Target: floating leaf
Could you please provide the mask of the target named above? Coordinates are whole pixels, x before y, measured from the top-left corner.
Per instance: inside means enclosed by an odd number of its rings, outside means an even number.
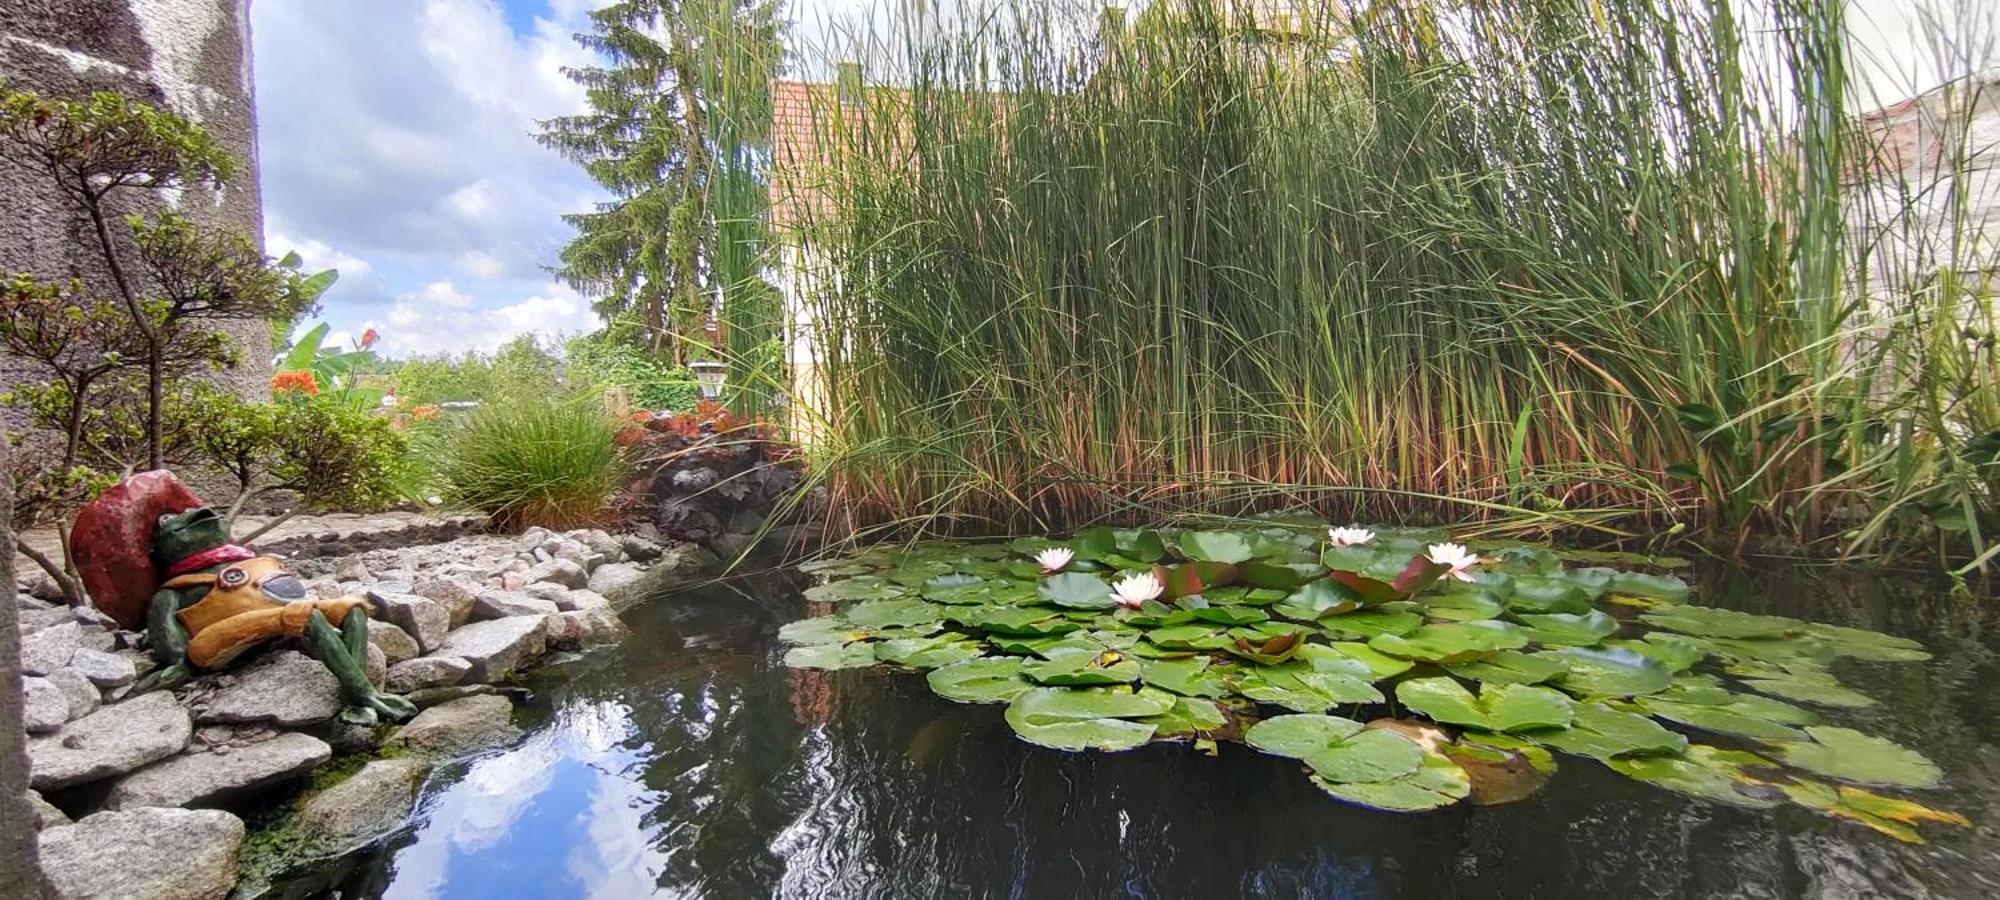
[[[975,659],[934,669],[926,677],[931,690],[940,697],[962,703],[1005,703],[1036,686],[1019,674],[1023,662],[1020,658],[1001,657]]]
[[[1425,753],[1406,737],[1386,730],[1368,730],[1359,722],[1339,717],[1320,715],[1280,715],[1257,723],[1244,734],[1246,743],[1266,753],[1300,760],[1310,765],[1321,778],[1331,782],[1381,782],[1400,778],[1418,770]]]
[[[1175,704],[1172,695],[1152,695],[1109,688],[1067,688],[1045,687],[1032,689],[1015,697],[1009,704],[1004,717],[1017,735],[1028,742],[1055,749],[1117,751],[1132,749],[1152,740],[1156,726],[1127,720],[1163,715]]]
[[[1060,618],[1054,611],[1047,608],[987,605],[971,607],[955,607],[947,615],[964,626],[1004,634],[1034,636],[1045,636],[1077,630],[1081,625]]]
[[[1369,669],[1376,680],[1392,677],[1410,669],[1414,665],[1410,661],[1381,653],[1363,643],[1337,642],[1329,645],[1308,645],[1299,651],[1302,658],[1314,659],[1320,655],[1317,651],[1333,652],[1359,663]]]
[[[1514,616],[1518,621],[1529,628],[1531,641],[1544,645],[1591,646],[1616,633],[1619,627],[1618,621],[1598,609],[1580,614],[1561,613],[1539,614],[1525,614]]]
[[[1863,784],[1923,788],[1935,786],[1943,777],[1938,767],[1924,756],[1891,741],[1845,728],[1833,726],[1813,726],[1805,729],[1811,740],[1778,744],[1775,748],[1777,756],[1787,764],[1835,779]]]
[[[1753,754],[1726,750],[1695,744],[1687,747],[1683,754],[1675,755],[1621,757],[1604,760],[1607,766],[1628,777],[1681,793],[1748,808],[1768,808],[1776,805],[1776,801],[1750,790],[1765,785],[1743,772],[1745,766],[1769,766],[1770,762]]]
[[[983,645],[956,634],[936,637],[895,639],[880,642],[875,645],[875,655],[880,661],[917,668],[930,669],[979,657],[983,654]]]
[[[1078,572],[1064,572],[1049,577],[1041,582],[1038,593],[1043,599],[1064,607],[1078,609],[1107,609],[1118,605],[1112,596],[1111,586],[1101,578],[1090,574]]]
[[[1524,631],[1506,623],[1489,621],[1485,622],[1461,622],[1425,625],[1404,636],[1389,634],[1379,635],[1369,641],[1370,647],[1388,655],[1428,662],[1445,663],[1467,661],[1493,651],[1522,648],[1529,641]]]
[[[1238,565],[1242,583],[1255,588],[1272,589],[1289,592],[1310,581],[1320,579],[1325,572],[1324,568],[1312,564],[1278,563],[1267,560],[1252,560]]]
[[[1226,697],[1230,692],[1230,687],[1220,673],[1211,670],[1211,662],[1206,656],[1180,659],[1145,660],[1139,662],[1141,680],[1148,685],[1182,695],[1215,698]]]
[[[1689,669],[1707,657],[1706,645],[1698,640],[1669,632],[1660,631],[1648,633],[1643,640],[1610,640],[1603,643],[1604,648],[1629,650],[1658,660],[1670,670],[1677,673]]]
[[[1795,728],[1750,714],[1745,706],[1701,705],[1676,702],[1655,697],[1641,697],[1634,701],[1639,708],[1648,714],[1699,729],[1763,741],[1801,740],[1805,736]]]
[[[1232,645],[1234,641],[1215,626],[1204,624],[1190,624],[1153,629],[1147,632],[1146,639],[1156,645],[1170,649],[1191,650],[1218,650]]]
[[[1548,688],[1506,683],[1485,685],[1477,698],[1451,677],[1432,677],[1404,681],[1397,686],[1397,699],[1405,706],[1438,721],[1498,732],[1512,732],[1541,728],[1564,728],[1571,723],[1573,702],[1561,693]]]
[[[1269,615],[1260,609],[1242,606],[1209,606],[1188,611],[1193,618],[1200,621],[1229,625],[1242,625],[1260,622],[1270,619]]]
[[[1367,639],[1383,634],[1397,635],[1407,635],[1425,624],[1422,615],[1410,610],[1386,608],[1366,609],[1323,617],[1318,622],[1331,636]]]
[[[1911,662],[1928,660],[1932,656],[1918,642],[1873,631],[1816,623],[1805,625],[1804,634],[1821,642],[1840,655],[1879,662]]]
[[[1646,716],[1614,709],[1600,703],[1579,703],[1573,707],[1573,722],[1569,728],[1536,732],[1524,736],[1551,748],[1601,760],[1637,753],[1678,753],[1687,746],[1686,738],[1663,727]]]
[[[1540,655],[1560,660],[1566,667],[1566,671],[1552,680],[1554,684],[1576,695],[1586,697],[1628,696],[1664,691],[1673,681],[1673,673],[1656,659],[1628,650],[1566,647],[1556,650],[1546,651]]]
[[[1274,607],[1278,613],[1292,619],[1309,622],[1318,620],[1322,617],[1350,613],[1360,608],[1360,601],[1349,589],[1329,579],[1318,579],[1304,585]]]
[[[1846,708],[1863,708],[1875,705],[1876,701],[1865,695],[1841,685],[1829,676],[1823,679],[1794,676],[1780,679],[1768,678],[1744,679],[1743,684],[1753,690],[1779,697],[1826,706]]]
[[[1089,686],[1131,683],[1139,678],[1140,664],[1115,650],[1073,649],[1045,653],[1047,658],[1027,661],[1022,664],[1019,673],[1041,684],[1063,686]]]
[[[1196,698],[1180,697],[1169,710],[1161,715],[1144,718],[1136,721],[1155,727],[1155,738],[1188,737],[1225,728],[1228,724],[1228,719],[1219,706],[1210,700]]]
[[[1425,616],[1434,620],[1457,621],[1478,621],[1496,618],[1502,610],[1502,604],[1487,592],[1455,593],[1435,597],[1423,603],[1422,611]]]
[[[1337,705],[1382,702],[1385,696],[1367,681],[1349,674],[1311,671],[1293,672],[1269,666],[1261,666],[1252,671],[1257,674],[1238,684],[1237,692],[1251,699],[1274,704],[1302,713],[1321,713]]]
[[[1528,654],[1511,649],[1488,654],[1470,662],[1449,664],[1444,667],[1455,676],[1486,683],[1534,684],[1544,682],[1566,671],[1567,667],[1562,660],[1545,655]]]
[[[908,595],[907,589],[881,578],[872,576],[859,576],[812,587],[803,592],[804,599],[811,602],[831,602],[855,600],[878,600],[898,598]]]
[[[842,615],[835,614],[796,621],[786,624],[779,629],[778,636],[781,641],[797,645],[842,644],[866,638],[868,632],[857,628]]]
[[[834,670],[863,667],[873,665],[877,662],[874,644],[866,642],[859,642],[844,645],[820,644],[794,647],[785,654],[784,665],[795,668]]]
[[[1471,792],[1470,781],[1465,772],[1444,755],[1425,754],[1418,770],[1395,781],[1347,784],[1332,782],[1316,775],[1311,780],[1331,796],[1345,801],[1380,810],[1396,812],[1420,812],[1444,807],[1465,799]]]
[[[1507,603],[1508,610],[1524,614],[1583,613],[1592,610],[1591,595],[1574,583],[1556,578],[1518,577],[1513,580],[1513,592]]]
[[[1793,619],[1716,608],[1689,606],[1662,606],[1641,615],[1641,620],[1651,625],[1686,634],[1716,638],[1753,639],[1781,637],[1801,627],[1803,623]]]
[[[1186,531],[1180,534],[1179,545],[1182,555],[1191,560],[1230,564],[1244,563],[1256,556],[1249,539],[1240,534],[1232,532]]]
[[[873,629],[896,627],[928,626],[937,623],[943,618],[944,610],[938,606],[918,599],[868,600],[847,608],[843,613],[849,621],[858,627]]]
[[[1608,586],[1611,591],[1621,594],[1651,599],[1677,602],[1686,598],[1689,593],[1688,585],[1680,578],[1670,575],[1658,575],[1613,570]]]

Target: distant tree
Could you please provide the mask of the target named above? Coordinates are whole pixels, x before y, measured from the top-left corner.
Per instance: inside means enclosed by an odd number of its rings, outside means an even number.
[[[707,355],[703,329],[713,304],[741,274],[726,261],[718,272],[718,221],[737,222],[744,211],[731,208],[730,174],[742,159],[737,140],[745,108],[768,129],[768,83],[781,56],[775,8],[769,0],[620,0],[592,13],[592,31],[576,36],[580,44],[604,57],[606,65],[568,69],[567,74],[586,89],[590,112],[543,121],[540,141],[576,162],[615,198],[594,211],[565,217],[580,233],[562,252],[557,274],[574,288],[597,297],[596,310],[608,320],[630,312],[644,327],[644,342],[682,362]],[[742,102],[743,87],[754,84],[754,96],[767,98],[760,109]]]

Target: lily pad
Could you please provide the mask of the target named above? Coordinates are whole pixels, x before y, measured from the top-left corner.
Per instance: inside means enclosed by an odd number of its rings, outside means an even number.
[[[1517,621],[1528,627],[1530,640],[1542,645],[1591,646],[1616,633],[1619,627],[1618,621],[1598,609],[1580,614],[1561,613],[1516,615]]]
[[[1384,700],[1382,693],[1367,681],[1348,674],[1316,671],[1286,672],[1276,667],[1261,666],[1251,671],[1261,674],[1238,683],[1238,693],[1253,700],[1275,704],[1300,713],[1321,713],[1338,705],[1364,703],[1378,703]]]
[[[1656,697],[1640,697],[1635,700],[1636,705],[1648,714],[1699,729],[1762,741],[1794,741],[1804,739],[1804,734],[1792,727],[1747,713],[1746,707],[1681,703]]]
[[[1752,791],[1765,785],[1744,772],[1745,766],[1770,766],[1769,761],[1750,753],[1724,750],[1697,744],[1688,746],[1681,755],[1617,757],[1605,760],[1607,766],[1628,777],[1681,793],[1745,808],[1767,808],[1777,805],[1766,793]]]
[[[1630,696],[1654,693],[1664,690],[1673,682],[1673,673],[1658,660],[1629,650],[1567,647],[1539,654],[1562,661],[1567,670],[1550,682],[1580,697]]]
[[[820,644],[794,647],[785,654],[784,664],[793,668],[835,670],[873,666],[877,661],[874,644],[867,642],[858,642],[844,645]]]
[[[983,645],[954,634],[936,637],[896,639],[878,642],[875,646],[875,655],[880,661],[917,668],[930,669],[983,656]]]
[[[1748,613],[1726,609],[1691,606],[1662,606],[1641,615],[1641,620],[1653,626],[1692,635],[1717,638],[1754,639],[1782,637],[1802,627],[1803,623],[1789,618]]]
[[[1140,679],[1147,685],[1163,689],[1183,696],[1221,698],[1229,695],[1232,689],[1219,672],[1213,671],[1211,662],[1208,657],[1197,656],[1181,659],[1148,659],[1140,661]]]
[[[881,600],[903,597],[908,594],[908,589],[876,576],[858,576],[811,587],[802,593],[805,599],[814,602],[829,602],[863,600]]]
[[[914,599],[868,600],[847,608],[843,613],[850,622],[859,627],[873,629],[935,625],[943,618],[943,609],[926,601]]]
[[[1505,650],[1485,655],[1470,662],[1449,664],[1444,667],[1455,676],[1486,683],[1534,684],[1544,682],[1566,671],[1568,667],[1562,660],[1545,655],[1531,654],[1513,650]]]
[[[1282,715],[1262,721],[1245,732],[1245,741],[1255,748],[1271,754],[1299,759],[1311,767],[1319,778],[1332,783],[1386,782],[1414,773],[1422,764],[1424,752],[1407,738],[1390,731],[1365,729],[1361,723],[1338,717],[1318,715]]]
[[[972,607],[954,607],[947,615],[964,626],[1002,634],[1029,636],[1043,636],[1059,634],[1077,630],[1082,625],[1061,618],[1050,608],[984,605]]]
[[[1424,625],[1424,619],[1421,614],[1407,609],[1377,608],[1328,615],[1320,618],[1318,623],[1330,634],[1337,637],[1367,639],[1380,635],[1407,635]]]
[[[1360,608],[1360,601],[1346,588],[1331,580],[1319,579],[1307,583],[1274,607],[1274,611],[1289,618],[1307,622],[1315,621],[1325,616],[1338,615],[1352,612]]]
[[[868,636],[866,630],[857,628],[841,614],[834,614],[790,622],[779,629],[778,636],[781,641],[797,645],[842,644],[862,639]]]
[[[1809,741],[1782,743],[1775,746],[1776,756],[1789,765],[1839,780],[1862,784],[1924,788],[1936,786],[1942,779],[1941,770],[1923,755],[1888,740],[1838,726],[1813,726],[1806,729]]]
[[[1573,701],[1558,691],[1529,685],[1501,683],[1484,685],[1479,696],[1475,696],[1454,679],[1446,676],[1406,680],[1397,686],[1397,699],[1405,706],[1434,720],[1496,732],[1513,732],[1543,728],[1564,728],[1571,724]]]
[[[1392,781],[1361,783],[1337,783],[1315,775],[1312,781],[1334,798],[1379,810],[1395,812],[1421,812],[1448,806],[1466,798],[1471,792],[1470,780],[1462,769],[1443,755],[1426,753],[1417,771]]]
[[[1232,532],[1188,531],[1180,533],[1179,546],[1182,555],[1191,560],[1229,564],[1243,563],[1253,558],[1256,554],[1249,539],[1240,534]]]
[[[1146,633],[1146,639],[1153,644],[1170,649],[1187,650],[1218,650],[1231,645],[1234,641],[1216,626],[1205,624],[1189,624],[1152,629]]]
[[[1023,659],[1008,657],[975,659],[934,669],[927,675],[927,683],[934,694],[949,700],[964,703],[1006,703],[1036,686],[1019,674]]]
[[[1433,620],[1452,621],[1478,621],[1496,618],[1502,612],[1502,604],[1489,594],[1481,592],[1447,594],[1433,598],[1422,603],[1422,614]]]
[[[1102,579],[1094,575],[1078,572],[1065,572],[1051,576],[1043,581],[1039,588],[1039,594],[1042,598],[1059,606],[1076,609],[1107,609],[1118,605],[1112,596],[1111,586]]]
[[[1226,625],[1241,625],[1267,621],[1271,617],[1259,608],[1240,606],[1208,606],[1187,611],[1195,620]]]
[[[1522,629],[1502,622],[1488,621],[1484,622],[1459,622],[1425,625],[1404,636],[1389,634],[1379,635],[1368,642],[1370,647],[1388,655],[1426,662],[1443,663],[1467,661],[1495,651],[1522,648],[1529,639]]]
[[[1168,711],[1160,715],[1143,718],[1136,721],[1154,726],[1156,739],[1193,736],[1197,734],[1221,730],[1228,725],[1227,717],[1216,703],[1207,699],[1180,697]]]
[[[1971,828],[1971,823],[1962,815],[1929,807],[1910,801],[1879,795],[1861,788],[1845,785],[1836,786],[1801,780],[1780,786],[1793,802],[1828,815],[1859,823],[1907,843],[1920,844],[1926,843],[1915,826],[1924,821]]]
[[[1686,738],[1661,726],[1646,716],[1614,709],[1600,703],[1578,703],[1573,709],[1573,720],[1570,728],[1535,732],[1524,736],[1553,749],[1601,760],[1638,753],[1680,753],[1687,745]]]
[[[1414,664],[1408,660],[1384,654],[1362,643],[1346,642],[1336,642],[1329,645],[1308,645],[1300,650],[1300,658],[1314,660],[1321,655],[1319,651],[1337,653],[1346,658],[1356,661],[1370,670],[1374,681],[1398,675],[1412,668]]]
[[[1827,645],[1840,655],[1880,662],[1911,662],[1928,660],[1932,656],[1918,642],[1873,631],[1816,623],[1805,625],[1804,631],[1806,635]]]
[[[1173,708],[1174,698],[1168,694],[1152,695],[1113,688],[1067,688],[1045,687],[1032,689],[1015,697],[1009,704],[1004,717],[1018,736],[1030,743],[1061,750],[1125,751],[1151,741],[1157,726],[1129,720],[1158,716]]]
[[[1842,708],[1863,708],[1875,705],[1874,699],[1841,685],[1830,676],[1823,679],[1793,676],[1784,678],[1750,678],[1742,681],[1746,687],[1762,693],[1797,701]]]
[[[1091,686],[1130,683],[1139,679],[1140,664],[1116,650],[1066,649],[1047,653],[1045,659],[1024,661],[1019,673],[1041,684],[1063,686]]]

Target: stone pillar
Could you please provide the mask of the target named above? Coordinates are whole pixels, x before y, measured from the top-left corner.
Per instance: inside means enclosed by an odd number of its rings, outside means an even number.
[[[27,824],[37,815],[27,802],[28,770],[23,719],[19,634],[17,628],[18,609],[13,566],[11,519],[13,503],[11,470],[8,466],[10,447],[0,441],[0,549],[0,585],[0,823],[7,823],[0,830],[0,885],[19,885],[25,897],[38,898],[45,894],[37,860],[37,829]]]
[[[163,107],[203,126],[241,163],[238,176],[217,193],[198,188],[156,199],[201,223],[238,228],[261,243],[261,204],[258,186],[249,30],[249,0],[0,0],[0,75],[11,86],[54,96],[76,96],[95,91],[113,91]],[[44,278],[79,277],[99,287],[101,296],[113,297],[86,220],[53,189],[12,165],[0,167],[0,272],[25,271]],[[268,395],[271,350],[268,324],[243,320],[226,329],[242,348],[242,365],[219,379],[248,397]],[[0,356],[0,394],[24,377],[20,366]],[[19,411],[0,410],[0,430],[19,427]]]

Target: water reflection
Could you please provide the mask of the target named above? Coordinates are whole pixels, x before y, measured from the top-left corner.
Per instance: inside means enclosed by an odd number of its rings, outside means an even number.
[[[1923,666],[1842,662],[1841,676],[1884,703],[1828,718],[1919,747],[1947,769],[1947,788],[1919,798],[1967,813],[1978,826],[1914,848],[1791,807],[1759,812],[1720,806],[1641,786],[1590,762],[1567,758],[1549,787],[1520,803],[1399,817],[1350,808],[1320,795],[1291,763],[1228,745],[1213,759],[1184,746],[1152,746],[1121,755],[1065,754],[1013,740],[996,708],[959,706],[932,697],[919,677],[882,671],[804,672],[782,668],[773,632],[802,611],[792,584],[770,581],[745,594],[720,589],[668,598],[627,614],[633,638],[544,676],[526,718],[540,723],[524,746],[433,778],[422,824],[398,839],[347,861],[331,880],[353,896],[448,898],[523,897],[1099,897],[2000,897],[2000,856],[1990,823],[2000,821],[1995,634],[1984,608],[1895,581],[1721,572],[1710,574],[1702,595],[1716,602],[1904,633],[1929,643],[1938,658]]]

